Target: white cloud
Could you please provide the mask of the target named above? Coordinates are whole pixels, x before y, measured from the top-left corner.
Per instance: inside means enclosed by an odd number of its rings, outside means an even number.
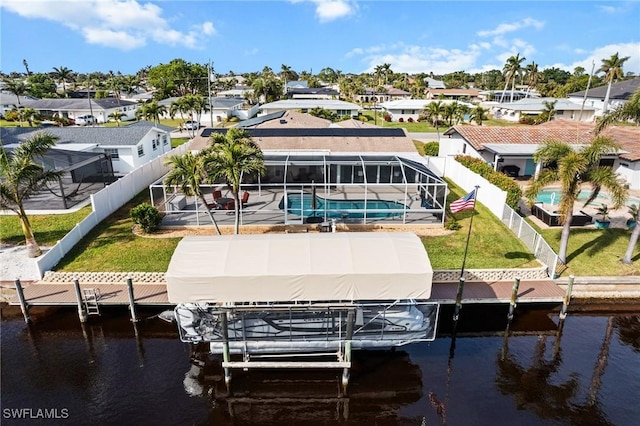
[[[388,62],[394,72],[418,73],[423,72],[432,72],[440,74],[463,70],[469,70],[474,68],[480,53],[480,49],[472,46],[465,50],[457,49],[446,49],[434,47],[429,47],[398,43],[390,45],[381,45],[364,48],[358,48],[358,54],[363,55],[363,61],[366,65],[364,72],[372,72],[376,66]],[[347,54],[353,56],[353,50]]]
[[[601,11],[605,13],[612,14],[620,12],[624,10],[623,8],[619,7],[610,6],[598,5],[597,8]]]
[[[555,63],[547,67],[557,67],[563,69],[572,70],[578,66],[585,68],[589,73],[594,63],[596,72],[602,64],[602,59],[607,59],[618,52],[620,58],[630,57],[623,65],[623,69],[625,73],[632,72],[636,74],[640,74],[640,42],[632,42],[626,43],[612,44],[596,48],[586,53],[584,58],[573,62],[569,64],[561,63]]]
[[[533,27],[537,29],[543,28],[545,23],[532,18],[525,18],[525,19],[511,23],[501,23],[495,28],[491,30],[482,30],[477,32],[477,35],[481,37],[494,36],[499,36],[522,29],[522,28]]]
[[[162,16],[163,10],[158,4],[150,3],[143,4],[135,0],[50,1],[26,1],[3,0],[2,8],[26,18],[43,19],[56,22],[82,34],[87,43],[124,50],[130,50],[146,46],[148,39],[158,43],[173,46],[179,45],[191,48],[200,48],[205,37],[215,34],[215,29],[212,23],[207,21],[187,31],[172,28],[169,21]]]
[[[307,1],[314,4],[316,8],[315,12],[318,19],[321,23],[330,22],[340,18],[346,17],[355,14],[358,7],[356,2],[353,0],[306,0]],[[296,4],[306,2],[303,0],[290,0],[291,3]]]
[[[246,50],[242,53],[246,56],[252,56],[256,55],[259,51],[259,49],[257,48],[253,48],[249,50]]]

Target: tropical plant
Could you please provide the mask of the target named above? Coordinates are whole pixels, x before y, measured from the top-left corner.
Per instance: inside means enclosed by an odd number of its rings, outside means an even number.
[[[439,122],[440,118],[444,116],[445,108],[444,104],[440,101],[431,101],[426,107],[423,111],[423,116],[427,119],[431,121],[436,129],[438,139],[438,143],[440,141],[439,130]]]
[[[121,120],[126,114],[118,110],[116,110],[108,115],[109,118],[113,119],[116,123],[118,127],[119,127]]]
[[[611,87],[614,81],[624,78],[623,65],[630,57],[620,58],[618,52],[617,52],[608,59],[602,59],[602,64],[598,71],[599,72],[605,72],[604,81],[608,83],[607,90],[605,96],[603,108],[603,113],[607,113]]]
[[[55,145],[57,138],[45,132],[39,132],[22,143],[10,153],[0,144],[2,148],[0,152],[0,206],[4,209],[9,209],[15,212],[19,219],[25,239],[28,257],[35,257],[40,256],[42,252],[36,241],[30,222],[23,205],[24,201],[39,191],[46,183],[57,181],[63,172],[49,170],[35,162],[36,158],[40,157]]]
[[[64,97],[68,97],[66,89],[66,83],[72,80],[74,76],[73,71],[63,66],[59,67],[60,68],[53,67],[53,71],[50,75],[59,82],[62,82],[63,88],[63,93]]]
[[[602,203],[601,206],[596,209],[598,215],[601,217],[600,222],[608,222],[609,216],[610,215],[609,210],[609,206],[606,204]]]
[[[544,109],[539,118],[541,120],[539,121],[544,121],[549,122],[554,117],[556,113],[555,106],[557,102],[557,100],[553,100],[555,101],[543,101]]]
[[[219,227],[207,203],[200,185],[213,183],[207,174],[204,165],[204,156],[201,150],[197,155],[190,152],[180,155],[173,155],[168,157],[164,163],[172,168],[165,178],[164,183],[168,186],[178,186],[184,194],[188,196],[194,196],[198,198],[204,207],[218,234],[221,234]]]
[[[487,110],[479,105],[476,106],[476,107],[471,110],[469,114],[469,118],[470,122],[474,122],[478,125],[481,126],[483,121],[488,119],[486,113],[487,115]]]
[[[536,197],[544,187],[556,182],[560,183],[560,196],[558,208],[560,222],[563,226],[558,257],[562,263],[566,263],[571,221],[573,217],[574,206],[582,189],[582,184],[589,184],[593,190],[584,205],[588,204],[597,198],[602,188],[606,188],[616,209],[624,205],[628,195],[628,190],[611,167],[598,165],[602,157],[616,152],[619,148],[618,144],[608,138],[600,136],[595,138],[592,143],[583,148],[578,150],[566,143],[558,140],[548,140],[534,153],[534,160],[547,167],[542,170],[525,191],[525,195],[530,205],[534,203]]]
[[[160,116],[166,113],[167,109],[165,105],[161,105],[155,100],[148,103],[143,104],[139,109],[137,109],[135,114],[137,119],[142,118],[149,121],[153,121],[155,124],[159,124],[160,120]]]
[[[145,233],[149,233],[154,232],[160,224],[162,220],[162,216],[156,207],[146,203],[142,203],[130,210],[130,215],[133,222],[141,227]]]
[[[505,77],[505,86],[502,93],[500,100],[501,104],[503,102],[504,96],[509,83],[511,81],[511,95],[510,102],[513,102],[514,92],[515,88],[515,84],[517,76],[522,76],[523,72],[522,63],[527,59],[524,57],[520,57],[518,52],[516,55],[508,58],[503,68],[503,73]]]
[[[212,181],[223,179],[230,188],[234,201],[235,225],[235,234],[239,233],[239,213],[241,205],[239,197],[240,185],[244,174],[263,174],[265,169],[262,151],[245,130],[231,127],[225,134],[217,133],[213,134],[210,139],[211,146],[205,150],[204,159],[204,168],[207,174]]]
[[[640,210],[638,204],[632,204],[628,206],[628,212],[631,216],[631,218],[627,220],[627,225],[631,226],[635,226],[638,220],[638,218],[640,214]]]
[[[600,133],[606,127],[616,122],[621,122],[629,120],[633,122],[637,125],[640,125],[640,88],[638,88],[632,95],[629,100],[619,107],[611,111],[609,111],[597,120],[595,129],[596,133]]]
[[[24,82],[19,80],[10,80],[7,79],[3,80],[4,84],[3,90],[9,91],[15,95],[17,100],[17,108],[20,109],[21,105],[20,97],[25,95],[28,89],[28,88]],[[21,117],[18,117],[20,121],[20,125],[22,126],[22,121]]]
[[[17,111],[20,122],[26,121],[29,125],[31,127],[33,127],[35,119],[38,114],[36,110],[32,108],[21,108],[17,110]]]

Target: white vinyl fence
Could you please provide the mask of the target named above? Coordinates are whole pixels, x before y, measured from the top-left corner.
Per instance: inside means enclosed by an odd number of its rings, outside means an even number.
[[[91,196],[92,212],[60,240],[46,253],[36,261],[39,272],[40,278],[44,277],[44,272],[50,270],[90,231],[99,223],[125,204],[143,190],[167,173],[169,169],[163,164],[167,156],[184,154],[189,148],[191,141],[190,141],[139,167],[120,179],[107,186]]]
[[[517,237],[521,240],[540,262],[547,266],[548,275],[553,278],[555,277],[557,261],[557,255],[544,239],[517,213],[506,204],[507,193],[456,161],[454,157],[428,157],[428,162],[430,169],[440,176],[449,178],[469,193],[475,186],[479,184],[478,200],[515,233]]]

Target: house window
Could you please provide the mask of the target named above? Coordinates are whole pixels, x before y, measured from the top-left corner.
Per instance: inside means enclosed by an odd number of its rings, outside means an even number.
[[[115,159],[119,159],[119,154],[117,149],[109,148],[105,148],[104,152],[107,155],[113,160]]]
[[[401,114],[405,114],[405,110],[403,110],[405,109],[401,110]]]
[[[168,145],[168,139],[166,134],[164,135],[162,135],[163,145]]]
[[[155,139],[153,139],[152,142],[152,148],[154,151],[157,150],[157,147],[159,144],[158,145]]]
[[[141,144],[137,146],[138,157],[140,157],[144,156],[144,148],[142,144]]]

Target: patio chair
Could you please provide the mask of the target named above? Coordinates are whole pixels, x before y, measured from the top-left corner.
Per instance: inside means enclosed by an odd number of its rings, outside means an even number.
[[[241,202],[243,208],[247,206],[248,204],[249,196],[250,196],[249,192],[245,191],[242,196]]]
[[[222,194],[220,190],[213,190],[213,199],[215,204],[219,199],[223,198],[222,197]]]

